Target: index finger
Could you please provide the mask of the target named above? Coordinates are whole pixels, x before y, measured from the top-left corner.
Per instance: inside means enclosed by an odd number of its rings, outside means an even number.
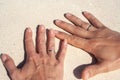
[[[44,25],[39,25],[37,31],[36,44],[37,52],[41,55],[45,56],[46,54],[46,47],[45,34],[45,29]]]
[[[84,50],[88,52],[92,51],[91,50],[90,48],[93,48],[88,46],[90,46],[89,41],[89,40],[75,36],[76,35],[71,35],[66,33],[55,30],[55,37],[57,37],[57,38],[62,40],[67,39],[68,44],[69,44],[76,47]]]

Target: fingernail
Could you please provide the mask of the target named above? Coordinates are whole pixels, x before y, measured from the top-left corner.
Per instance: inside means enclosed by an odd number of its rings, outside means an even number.
[[[42,24],[38,27],[42,30],[46,29],[45,28],[43,24]]]
[[[38,28],[40,28],[44,26],[43,24],[39,25],[38,24]]]
[[[37,29],[41,27],[40,26],[38,23],[37,28]]]
[[[68,17],[72,15],[69,13],[65,13],[65,17],[66,16]]]
[[[30,27],[28,27],[25,29],[29,32],[32,32]]]
[[[0,55],[0,59],[2,57],[3,53],[1,53]]]
[[[60,23],[62,21],[57,19],[56,18],[55,23]]]
[[[7,56],[2,54],[1,57],[2,61],[5,62],[7,60]]]
[[[54,32],[54,31],[51,27],[50,32],[53,36]]]
[[[82,11],[82,14],[89,13],[86,11]]]
[[[82,11],[82,14],[84,14],[84,11]]]

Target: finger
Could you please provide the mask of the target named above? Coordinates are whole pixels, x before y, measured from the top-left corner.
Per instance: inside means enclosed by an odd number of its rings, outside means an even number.
[[[93,32],[90,32],[83,29],[79,27],[73,26],[73,25],[60,20],[56,20],[55,23],[57,26],[63,29],[68,32],[77,36],[79,36],[85,38],[90,38],[94,37],[94,36]]]
[[[45,33],[45,27],[42,25],[40,25],[37,30],[37,34],[36,41],[37,52],[41,55],[46,55],[46,46],[45,35],[46,31]]]
[[[53,56],[55,56],[55,35],[52,29],[50,29],[49,31],[48,29],[47,40],[47,51],[48,55]]]
[[[67,40],[65,39],[66,40],[61,40],[60,43],[59,49],[56,56],[57,58],[60,62],[61,63],[63,64],[64,62],[64,60],[67,48]]]
[[[72,35],[70,35],[66,33],[55,30],[55,37],[57,37],[57,38],[62,40],[67,39],[67,42],[72,45],[76,47],[80,48],[88,52],[92,51],[91,50],[90,48],[93,48],[88,46],[91,46],[89,45],[89,41],[86,39],[82,38]]]
[[[87,18],[90,23],[97,28],[103,28],[104,26],[97,18],[90,13],[85,11],[84,10],[83,14],[85,18]]]
[[[28,27],[25,31],[25,35],[24,40],[26,53],[28,57],[33,55],[35,52],[35,48],[34,43],[32,39],[32,30],[29,28]]]
[[[82,75],[82,79],[84,80],[88,80],[89,78],[94,76],[100,73],[108,72],[106,70],[106,69],[105,65],[104,65],[97,64],[88,66],[83,70]]]
[[[17,68],[15,64],[14,63],[13,59],[6,54],[2,54],[1,57],[2,62],[5,67],[9,73],[10,74],[12,74],[16,69],[17,71]]]
[[[86,29],[84,30],[90,31],[94,31],[99,30],[93,26],[94,25],[88,24],[86,27],[85,25]]]
[[[86,30],[87,30],[87,28],[89,24],[90,23],[88,23],[84,21],[72,14],[68,13],[67,14],[66,12],[65,17],[75,25],[81,27]],[[88,31],[95,31],[96,29],[93,25],[92,28]]]

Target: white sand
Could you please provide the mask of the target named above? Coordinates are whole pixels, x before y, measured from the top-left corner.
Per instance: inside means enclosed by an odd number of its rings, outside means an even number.
[[[47,27],[45,28],[52,28],[60,30],[62,30],[58,28],[52,23],[54,19],[61,19],[66,20],[63,16],[64,13],[69,12],[70,12],[80,17],[85,20],[85,18],[81,15],[81,11],[88,11],[92,13],[98,18],[106,25],[110,28],[119,31],[120,29],[120,14],[119,16],[120,10],[120,0],[0,0],[0,52],[9,54],[15,61],[16,65],[20,63],[23,59],[24,54],[23,43],[23,39],[24,29],[28,26],[30,26],[34,32],[34,36],[36,31],[36,26],[39,24],[43,24]],[[77,79],[74,75],[73,70],[78,66],[83,64],[87,64],[91,62],[91,58],[88,54],[81,50],[73,47],[71,46],[69,46],[65,62],[65,73],[64,80],[77,80]],[[120,70],[116,70],[105,74],[100,74],[90,79],[91,80],[120,80]],[[3,66],[0,60],[0,80],[9,80],[8,76],[6,75],[6,71]],[[56,43],[58,46],[58,41]]]

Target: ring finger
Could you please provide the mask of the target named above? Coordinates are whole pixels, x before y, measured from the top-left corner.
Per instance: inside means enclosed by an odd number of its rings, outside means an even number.
[[[79,18],[73,15],[74,14],[67,13],[66,12],[65,17],[75,25],[81,27],[86,30],[87,30],[87,29],[89,25],[89,23],[85,22]],[[90,31],[94,31],[98,29],[96,28],[92,25],[90,29],[88,30]]]
[[[47,51],[48,55],[53,56],[55,56],[55,35],[52,29],[50,29],[49,31],[48,29],[47,38]]]
[[[36,40],[37,40],[36,44],[37,52],[41,55],[45,56],[46,54],[46,47],[45,34],[45,27],[43,25],[39,25],[37,32],[37,35]]]

